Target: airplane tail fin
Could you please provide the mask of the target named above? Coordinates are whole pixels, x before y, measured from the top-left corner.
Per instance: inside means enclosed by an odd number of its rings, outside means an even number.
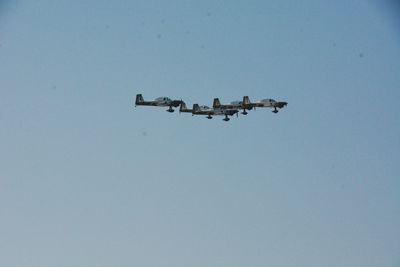
[[[136,95],[136,99],[135,103],[136,105],[141,103],[145,101],[144,100],[142,94],[138,94]]]
[[[249,97],[248,96],[244,96],[243,99],[243,104],[245,105],[249,105],[250,103]]]
[[[197,112],[201,110],[200,109],[198,104],[193,104],[193,112]]]
[[[213,108],[219,108],[221,105],[219,99],[220,98],[214,98],[213,104]]]
[[[183,112],[187,110],[187,108],[185,102],[182,101],[180,105],[180,107],[179,112]]]

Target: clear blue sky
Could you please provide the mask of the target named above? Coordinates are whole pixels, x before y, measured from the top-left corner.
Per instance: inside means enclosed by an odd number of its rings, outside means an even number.
[[[400,266],[400,11],[393,1],[119,1],[3,1],[0,5],[0,266],[361,266]],[[165,112],[165,108],[133,106],[136,93],[142,93],[145,99],[167,96],[183,100],[190,106],[194,103],[210,105],[215,96],[223,102],[239,100],[246,94],[253,100],[272,98],[290,103],[276,115],[268,109],[258,109],[225,123],[220,117],[209,120],[184,114]]]

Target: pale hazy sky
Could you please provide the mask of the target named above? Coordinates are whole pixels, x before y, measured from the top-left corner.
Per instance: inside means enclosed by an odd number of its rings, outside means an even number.
[[[0,5],[0,266],[360,266],[400,266],[400,33],[399,7],[392,1],[281,1],[23,1],[3,1]],[[290,103],[276,115],[269,109],[258,109],[225,123],[220,116],[210,120],[185,114],[165,112],[165,108],[133,106],[136,93],[142,93],[145,99],[166,96],[183,100],[190,106],[194,103],[210,105],[215,96],[223,102],[239,100],[246,94],[253,100],[272,98]]]

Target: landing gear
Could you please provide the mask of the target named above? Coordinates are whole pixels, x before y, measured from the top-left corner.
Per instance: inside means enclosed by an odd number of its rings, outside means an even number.
[[[225,115],[226,117],[222,120],[226,121],[229,121],[230,120],[227,115]]]
[[[245,111],[247,110],[245,108],[243,112],[240,113],[244,115],[245,115],[249,114]]]
[[[275,109],[271,112],[276,113],[278,113],[278,109],[277,111],[276,107],[273,108]]]
[[[171,113],[174,112],[174,108],[173,110],[171,106],[170,105],[169,109],[166,110],[166,111]]]
[[[210,119],[212,119],[212,117],[213,116],[209,115],[205,118]]]

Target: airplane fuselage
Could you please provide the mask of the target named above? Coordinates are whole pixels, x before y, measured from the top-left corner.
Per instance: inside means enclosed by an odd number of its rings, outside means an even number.
[[[175,111],[171,108],[173,107],[177,107],[184,101],[180,100],[171,100],[170,98],[166,97],[161,97],[154,99],[156,100],[148,101],[144,101],[143,97],[141,94],[137,94],[136,98],[135,105],[150,106],[164,106],[169,107],[168,112],[173,112]]]
[[[180,105],[181,101],[179,100],[172,100],[168,98],[163,98],[161,99],[156,99],[152,101],[145,101],[136,103],[136,105],[140,105],[155,106],[165,106],[170,107],[168,106],[177,107]]]

